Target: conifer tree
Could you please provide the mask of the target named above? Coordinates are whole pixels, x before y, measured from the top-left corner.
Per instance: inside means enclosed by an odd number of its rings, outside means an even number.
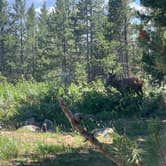
[[[8,13],[7,5],[8,5],[6,0],[2,0],[0,3],[0,72],[1,72],[0,74],[4,74],[5,72],[5,70],[6,66],[5,68],[6,58],[5,60],[6,56],[7,46],[6,47],[7,34],[6,34],[8,30],[8,26],[9,22],[8,23],[9,19],[8,21],[8,15],[7,11]]]
[[[32,4],[28,10],[26,16],[26,58],[27,56],[26,60],[27,66],[26,76],[30,76],[35,77],[36,73],[36,63],[37,49],[36,51],[37,47],[37,23],[35,10],[33,2]]]
[[[41,81],[48,71],[48,64],[46,59],[47,57],[47,43],[48,27],[48,16],[49,18],[48,11],[46,6],[46,2],[45,0],[42,6],[39,14],[38,21],[37,42],[37,49],[36,66],[36,73],[35,77],[36,79]]]
[[[16,35],[14,27],[13,18],[9,9],[9,6],[6,0],[2,0],[0,3],[0,70],[1,74],[5,76],[10,81],[11,81],[15,78],[17,78],[17,60],[16,49]]]
[[[143,52],[143,56],[142,60],[143,62],[143,66],[146,72],[151,75],[154,80],[158,80],[160,82],[164,80],[165,79],[166,67],[166,53],[165,55],[166,49],[166,1],[164,0],[153,1],[151,0],[142,0],[141,3],[146,7],[150,9],[146,14],[143,14],[139,13],[141,18],[144,23],[144,27],[140,30],[139,39],[141,46],[142,44]]]
[[[109,0],[108,17],[107,16],[108,22],[106,23],[105,36],[107,41],[114,47],[113,50],[114,50],[113,53],[116,57],[118,63],[120,64],[121,68],[121,76],[124,77],[128,77],[130,76],[129,71],[129,43],[128,45],[129,39],[129,35],[130,37],[129,30],[129,24],[131,16],[130,14],[129,3],[131,1],[127,0],[123,0],[125,1],[119,0]]]
[[[25,39],[26,35],[25,20],[26,14],[25,5],[25,0],[15,0],[15,2],[13,6],[13,11],[12,15],[13,17],[13,21],[14,23],[12,28],[14,28],[15,34],[17,40],[15,50],[16,48],[16,56],[18,56],[16,67],[17,69],[17,73],[19,77],[25,76],[25,75],[27,68],[26,57],[27,59],[25,52]]]
[[[53,64],[57,67],[57,71],[59,70],[60,75],[62,79],[66,86],[70,83],[74,76],[72,75],[74,74],[73,70],[75,62],[74,43],[74,39],[73,37],[71,16],[72,10],[72,1],[70,0],[57,0],[55,4],[55,11],[51,14],[51,18],[49,22],[49,35],[50,45],[54,46],[53,47],[53,49],[55,49],[53,58],[55,59],[55,64]]]
[[[79,24],[79,29],[78,29],[80,41],[80,45],[81,49],[86,61],[86,64],[87,80],[90,81],[94,80],[98,72],[97,71],[97,66],[99,66],[95,64],[97,59],[101,56],[100,53],[97,53],[96,46],[98,38],[99,33],[102,31],[102,27],[104,18],[104,5],[103,7],[104,1],[94,0],[96,1],[88,0],[80,0],[78,4],[78,10],[77,17]]]

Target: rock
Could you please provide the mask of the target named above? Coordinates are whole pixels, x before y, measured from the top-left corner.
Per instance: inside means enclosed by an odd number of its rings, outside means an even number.
[[[109,136],[113,135],[114,131],[113,128],[103,128],[101,129],[96,129],[92,131],[96,137],[100,136],[105,137],[111,137]]]
[[[54,125],[52,121],[47,119],[46,118],[42,124],[41,130],[44,132],[54,132]]]
[[[39,132],[40,130],[40,128],[38,126],[34,125],[26,125],[21,127],[17,130],[20,131],[24,131],[35,132]]]

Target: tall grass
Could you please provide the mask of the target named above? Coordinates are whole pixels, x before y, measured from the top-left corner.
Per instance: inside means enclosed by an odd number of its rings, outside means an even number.
[[[15,158],[18,156],[19,150],[19,146],[17,145],[19,145],[18,141],[11,138],[9,138],[5,136],[0,136],[0,160],[6,160],[10,159]]]
[[[50,155],[54,155],[59,152],[64,152],[66,149],[64,145],[55,145],[42,142],[38,142],[35,148],[35,150],[38,155],[44,157],[42,158],[47,158],[49,154]]]

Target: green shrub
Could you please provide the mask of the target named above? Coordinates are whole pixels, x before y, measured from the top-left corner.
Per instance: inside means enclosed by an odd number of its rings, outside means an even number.
[[[141,112],[141,116],[146,117],[162,116],[165,116],[166,114],[165,108],[165,104],[164,97],[162,93],[156,93],[152,92],[148,94],[149,95],[145,97],[143,102],[142,103]]]
[[[15,158],[18,156],[19,148],[19,146],[17,145],[19,145],[17,140],[12,139],[5,136],[0,136],[0,160],[6,160],[10,159]]]
[[[148,91],[148,93],[142,98],[136,95],[130,94],[122,95],[117,91],[111,87],[106,89],[102,81],[98,80],[96,82],[88,83],[84,83],[75,84],[73,83],[66,88],[65,89],[62,83],[60,86],[58,82],[43,82],[39,83],[37,82],[33,82],[21,81],[16,84],[10,84],[6,82],[0,85],[0,120],[6,122],[21,123],[34,116],[38,122],[42,122],[46,118],[55,122],[55,126],[62,126],[62,128],[70,129],[70,125],[66,119],[59,105],[58,100],[58,96],[62,97],[73,112],[80,112],[84,114],[90,114],[96,116],[98,120],[103,120],[108,121],[113,118],[118,118],[138,116],[142,116],[144,117],[156,115],[159,116],[163,116],[164,112],[164,99],[162,93],[156,93]]]
[[[113,137],[113,142],[112,147],[109,149],[111,154],[112,153],[117,156],[118,161],[120,161],[123,166],[130,166],[134,164],[132,163],[138,163],[142,161],[142,157],[143,151],[141,148],[139,148],[137,143],[132,141],[133,140],[131,140],[125,135],[120,135],[115,133]]]
[[[145,166],[150,166],[148,165],[155,166],[160,166],[159,162],[160,163],[159,159],[160,160],[159,154],[159,150],[157,145],[156,144],[155,140],[153,136],[149,136],[146,140],[144,147],[143,147],[145,151],[146,152],[144,156],[144,160]]]

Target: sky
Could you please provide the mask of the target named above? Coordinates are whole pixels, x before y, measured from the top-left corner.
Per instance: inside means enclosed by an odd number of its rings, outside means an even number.
[[[44,1],[46,1],[47,7],[50,7],[54,5],[55,1],[55,0],[27,0],[26,4],[28,5],[26,6],[30,6],[32,3],[33,2],[35,6],[35,8],[41,7],[41,5],[42,5]],[[135,0],[136,4],[140,4],[140,0]],[[10,4],[15,0],[8,0]]]
[[[45,1],[46,1],[47,8],[48,7],[50,7],[54,5],[55,1],[55,0],[27,0],[26,3],[27,7],[31,5],[32,3],[33,2],[35,6],[35,8],[37,8],[41,7],[44,2]],[[14,1],[15,0],[8,0],[9,4],[12,4]]]
[[[54,5],[56,0],[27,0],[26,3],[27,9],[32,3],[33,1],[35,8],[37,12],[40,12],[40,9],[44,1],[46,1],[46,5],[48,9],[52,9],[53,5]],[[140,0],[134,0],[136,1],[132,3],[132,7],[138,10],[140,9]],[[8,0],[9,4],[12,4],[14,1],[15,0]]]

